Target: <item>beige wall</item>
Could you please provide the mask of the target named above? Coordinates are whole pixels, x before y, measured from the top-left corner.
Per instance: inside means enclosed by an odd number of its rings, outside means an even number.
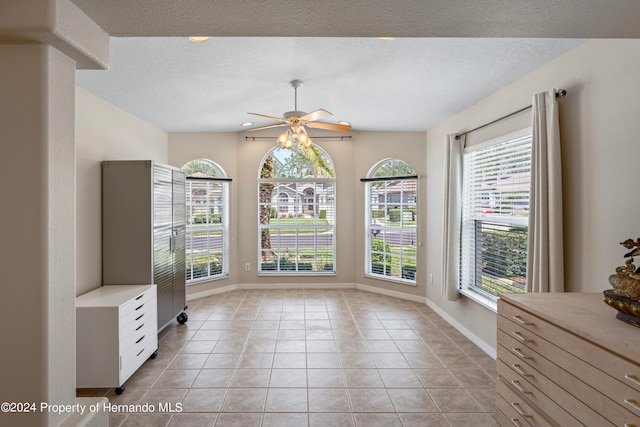
[[[464,298],[456,302],[445,301],[441,295],[442,262],[443,172],[445,135],[470,129],[530,104],[533,94],[555,88],[567,89],[569,95],[560,102],[560,111],[564,189],[565,288],[569,291],[599,292],[608,288],[607,278],[622,261],[624,250],[618,243],[629,237],[639,237],[638,216],[640,201],[637,192],[640,170],[637,165],[640,154],[638,119],[640,115],[640,82],[637,71],[640,67],[640,40],[594,40],[587,42],[501,90],[429,131],[427,141],[427,192],[429,202],[427,206],[427,272],[435,275],[434,283],[427,286],[427,298],[463,327],[494,348],[496,340],[496,314]]]
[[[163,163],[167,162],[168,137],[166,132],[122,110],[81,88],[76,87],[76,190],[77,204],[76,239],[77,253],[76,276],[77,280],[76,296],[97,288],[102,284],[101,257],[101,160],[151,160]]]
[[[372,279],[364,277],[364,233],[364,185],[359,181],[373,165],[385,158],[399,158],[408,162],[421,176],[425,170],[425,132],[382,133],[364,132],[351,132],[352,140],[326,139],[317,139],[316,143],[328,153],[334,162],[337,180],[336,187],[337,196],[336,243],[336,276],[310,276],[277,277],[258,276],[256,272],[258,247],[257,216],[257,178],[264,156],[274,146],[277,132],[266,132],[261,134],[247,133],[235,134],[213,133],[174,133],[169,135],[169,162],[175,165],[181,165],[194,158],[208,158],[223,167],[233,181],[231,185],[231,257],[230,278],[189,286],[188,293],[205,292],[228,285],[243,284],[352,284],[359,283],[416,295],[424,295],[423,272],[418,273],[420,285],[416,287]],[[324,132],[314,131],[314,135],[323,136],[340,135]],[[244,271],[245,263],[251,263],[251,271]],[[259,137],[255,140],[246,141],[245,136]],[[424,256],[421,248],[418,254],[419,262]],[[424,213],[419,227],[424,228]],[[274,139],[261,139],[267,135]]]

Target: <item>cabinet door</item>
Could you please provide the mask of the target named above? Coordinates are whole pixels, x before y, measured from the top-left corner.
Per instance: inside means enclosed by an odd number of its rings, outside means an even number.
[[[173,314],[177,314],[183,310],[186,304],[186,294],[185,247],[185,230],[186,214],[185,191],[185,174],[181,171],[173,170],[173,184],[172,188],[173,194],[173,254]]]
[[[173,196],[172,187],[172,170],[159,165],[154,165],[153,186],[154,223],[153,228],[153,250],[154,282],[157,286],[158,327],[162,329],[173,317],[173,262],[172,256],[173,234],[173,225],[172,221],[173,211],[172,200]]]

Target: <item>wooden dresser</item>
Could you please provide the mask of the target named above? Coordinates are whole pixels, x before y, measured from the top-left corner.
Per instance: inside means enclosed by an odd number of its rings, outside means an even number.
[[[616,319],[616,311],[605,304],[601,293],[565,293],[561,294],[502,294],[498,303],[497,371],[500,377],[497,383],[497,417],[499,426],[609,426],[640,427],[640,329]]]

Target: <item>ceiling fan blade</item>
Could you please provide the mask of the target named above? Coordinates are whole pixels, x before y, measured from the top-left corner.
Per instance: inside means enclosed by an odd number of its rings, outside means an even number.
[[[276,120],[281,122],[285,122],[285,121],[282,117],[278,117],[272,116],[256,113],[248,112],[247,114],[271,119]]]
[[[300,117],[301,121],[306,123],[315,121],[332,115],[333,114],[328,111],[323,109],[319,109]]]
[[[347,132],[351,129],[350,125],[337,124],[317,122],[311,122],[313,123],[308,123],[305,125],[311,128],[323,129],[327,130],[343,132]]]
[[[286,126],[289,124],[285,122],[286,123],[279,123],[277,124],[264,126],[251,129],[248,129],[247,132],[249,132],[274,128]]]

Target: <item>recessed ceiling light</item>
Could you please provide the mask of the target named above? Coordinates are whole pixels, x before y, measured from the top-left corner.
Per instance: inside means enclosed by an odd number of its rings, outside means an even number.
[[[378,37],[378,40],[385,41],[391,41],[395,39],[395,37]]]
[[[191,36],[193,37],[189,37],[189,40],[193,42],[204,42],[208,41],[211,37],[199,36]]]
[[[247,127],[253,125],[253,122],[245,122],[240,125],[243,127]]]

